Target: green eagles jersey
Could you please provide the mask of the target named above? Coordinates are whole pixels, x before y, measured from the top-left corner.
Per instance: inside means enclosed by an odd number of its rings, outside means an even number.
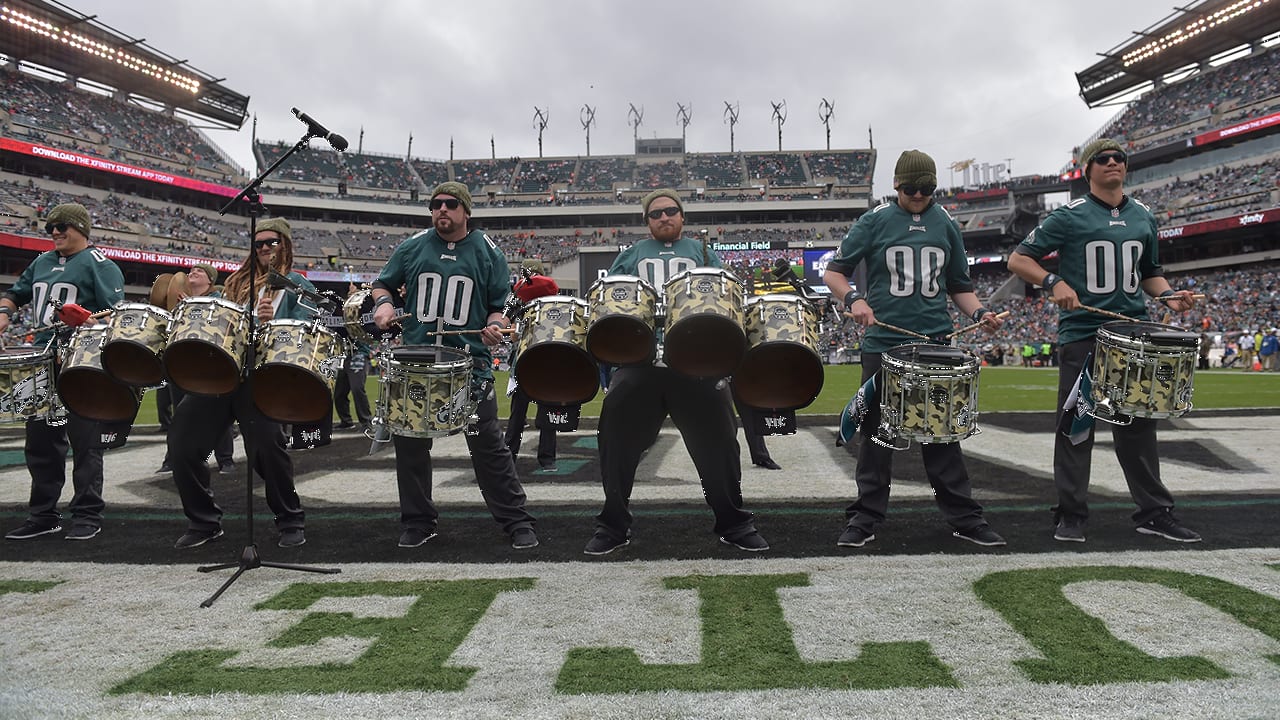
[[[475,364],[475,374],[482,378],[492,377],[492,351],[481,340],[479,333],[456,335],[428,335],[435,330],[480,330],[484,328],[491,313],[501,311],[510,291],[510,273],[503,253],[487,235],[478,230],[472,230],[458,242],[445,242],[433,228],[415,234],[399,245],[379,275],[377,285],[393,293],[405,286],[405,309],[412,317],[405,322],[402,340],[405,345],[439,344],[468,351]]]
[[[665,284],[676,274],[698,267],[721,268],[722,264],[720,258],[700,241],[688,237],[678,239],[669,246],[652,238],[639,241],[619,254],[609,269],[609,276],[618,274],[638,276],[651,284],[661,297]]]
[[[1058,251],[1058,274],[1077,294],[1081,303],[1141,320],[1147,320],[1145,297],[1140,284],[1144,279],[1164,275],[1158,262],[1156,220],[1146,206],[1126,196],[1119,207],[1112,208],[1090,194],[1075,200],[1053,211],[1024,240],[1014,251],[1039,260],[1053,251]],[[1092,338],[1100,326],[1114,319],[1085,310],[1059,311],[1059,343],[1063,344]]]
[[[49,302],[55,300],[65,304],[75,303],[92,312],[107,310],[124,300],[124,284],[122,272],[116,264],[95,247],[91,246],[69,257],[62,257],[55,249],[42,253],[25,269],[8,293],[17,306],[32,303],[35,327],[48,326],[57,320],[56,310]],[[41,333],[34,339],[37,346],[45,344],[53,334],[52,329]]]
[[[861,288],[878,321],[932,337],[951,333],[953,325],[948,309],[949,295],[973,291],[960,228],[946,210],[933,202],[920,214],[909,213],[894,201],[882,204],[863,215],[850,229],[827,269],[850,276],[860,262],[866,261],[867,288]],[[918,338],[875,325],[867,329],[863,346],[865,352],[881,353],[895,346],[911,342],[920,342]]]

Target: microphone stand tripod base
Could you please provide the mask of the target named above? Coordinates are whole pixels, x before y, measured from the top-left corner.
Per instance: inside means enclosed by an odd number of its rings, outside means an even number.
[[[339,568],[320,568],[262,561],[255,544],[249,544],[243,550],[238,563],[225,563],[198,567],[196,571],[204,573],[231,568],[238,568],[234,574],[211,596],[199,605],[205,608],[210,607],[230,585],[234,583],[245,571],[261,567],[266,567],[324,574],[336,574],[341,572]]]

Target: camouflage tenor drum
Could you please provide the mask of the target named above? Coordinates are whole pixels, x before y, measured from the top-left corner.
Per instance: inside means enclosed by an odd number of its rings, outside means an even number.
[[[1195,368],[1198,356],[1199,335],[1174,327],[1150,322],[1118,321],[1104,324],[1097,332],[1092,368],[1091,399],[1095,402],[1091,413],[1096,419],[1127,424],[1126,417],[1163,418],[1178,417],[1191,410]]]
[[[10,348],[0,350],[0,423],[19,422],[35,419],[55,422],[65,417],[64,409],[55,391],[55,363],[52,349]]]
[[[594,397],[599,387],[599,373],[597,365],[585,348],[588,323],[588,304],[580,299],[562,296],[537,298],[526,306],[519,317],[519,348],[514,370],[516,381],[531,399],[541,403],[568,404],[587,402]]]
[[[475,411],[475,403],[471,396],[471,382],[472,360],[468,354],[458,349],[439,346],[405,346],[394,350],[386,356],[378,404],[378,416],[374,418],[375,425],[383,425],[391,434],[411,437],[430,438],[448,436],[463,430]]]
[[[396,324],[385,330],[380,329],[373,323],[374,301],[371,289],[365,288],[351,294],[344,302],[342,312],[344,326],[353,342],[359,342],[373,346],[378,345],[382,340],[394,338],[400,334],[401,328]],[[395,303],[398,312],[403,305]],[[393,300],[397,299],[393,293]]]
[[[167,377],[185,392],[198,395],[215,396],[229,394],[239,385],[245,352],[249,341],[247,320],[243,306],[225,299],[203,296],[184,299],[175,309],[163,360]]]
[[[63,355],[62,367],[56,382],[57,390],[63,404],[71,413],[88,420],[103,422],[129,422],[136,416],[140,401],[140,392],[115,379],[102,366],[101,353],[110,329],[107,324],[80,325],[72,335]]]
[[[102,364],[108,373],[120,381],[131,386],[148,387],[159,386],[164,380],[164,370],[161,355],[167,342],[169,326],[172,321],[171,314],[150,304],[138,303],[125,303],[116,307],[108,323],[110,329],[102,350]]]
[[[905,449],[913,439],[923,444],[956,442],[977,433],[979,363],[976,356],[959,348],[920,343],[895,346],[882,355],[881,384],[881,424],[875,440],[881,444],[898,449]]]
[[[344,341],[317,321],[283,319],[268,321],[258,329],[256,341],[256,370],[252,383],[252,394],[256,407],[267,417],[280,423],[309,423],[319,421],[332,413],[333,392],[338,372],[342,369],[346,353]]]
[[[586,348],[597,361],[610,365],[626,366],[652,363],[656,353],[656,328],[655,323],[658,299],[656,290],[639,276],[613,275],[597,280],[589,290],[586,299],[590,306]]]
[[[799,296],[787,294],[772,294],[749,299],[745,307],[745,325],[749,347],[741,364],[733,375],[733,387],[743,404],[763,409],[794,410],[808,406],[818,397],[824,382],[823,365],[818,350],[820,316],[813,305]]]
[[[664,328],[663,359],[666,365],[686,375],[697,378],[720,378],[732,375],[741,362],[747,349],[743,305],[744,291],[740,281],[725,269],[697,268],[676,274],[664,286],[664,297],[667,311]]]

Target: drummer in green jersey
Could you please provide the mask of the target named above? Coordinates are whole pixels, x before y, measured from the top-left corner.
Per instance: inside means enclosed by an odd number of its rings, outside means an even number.
[[[8,291],[0,295],[0,334],[7,328],[15,310],[30,302],[34,325],[46,328],[35,337],[37,346],[44,346],[54,335],[53,323],[58,319],[55,302],[78,305],[91,312],[106,310],[124,301],[123,276],[118,266],[90,243],[91,221],[87,208],[71,202],[50,209],[45,226],[55,247],[37,256]],[[26,421],[25,457],[32,480],[28,519],[5,536],[8,540],[28,540],[64,530],[57,504],[66,480],[66,458],[69,446],[73,457],[72,481],[75,491],[67,506],[72,520],[63,537],[69,540],[90,540],[100,532],[103,520],[103,450],[96,445],[99,424],[71,415],[65,425],[49,424],[44,417]]]
[[[1195,305],[1190,291],[1172,291],[1158,260],[1156,222],[1148,207],[1124,194],[1128,158],[1122,146],[1114,140],[1103,138],[1086,145],[1080,159],[1090,192],[1051,212],[1010,255],[1009,269],[1027,282],[1041,286],[1059,310],[1059,431],[1055,434],[1054,477],[1059,499],[1055,511],[1055,540],[1084,543],[1084,525],[1088,515],[1087,500],[1094,432],[1091,427],[1084,438],[1075,440],[1068,435],[1074,412],[1063,410],[1094,346],[1097,329],[1114,318],[1080,307],[1085,305],[1138,320],[1147,320],[1146,296],[1164,297],[1170,310],[1185,312]],[[1155,419],[1134,417],[1130,425],[1111,425],[1115,452],[1138,510],[1132,516],[1138,532],[1181,542],[1198,542],[1201,536],[1180,524],[1172,515],[1173,497],[1160,478]],[[1057,273],[1048,272],[1041,264],[1042,258],[1057,250]]]
[[[896,346],[920,341],[920,337],[901,333],[878,323],[888,324],[942,341],[953,329],[947,298],[990,333],[1000,328],[1003,320],[982,305],[973,289],[959,225],[932,197],[937,185],[935,160],[919,150],[903,151],[893,171],[897,200],[883,203],[862,216],[851,228],[823,276],[834,298],[842,298],[848,315],[867,329],[861,353],[862,382],[877,376],[882,365],[882,354]],[[880,388],[877,382],[863,420],[855,477],[859,496],[846,510],[846,525],[836,544],[842,547],[861,547],[875,539],[875,526],[885,520],[890,492],[893,451],[871,439],[880,423]],[[1005,540],[986,522],[981,505],[972,498],[970,481],[958,442],[921,444],[925,470],[938,504],[955,537],[984,546],[1005,546]],[[861,262],[866,264],[866,294],[853,289],[849,279]]]

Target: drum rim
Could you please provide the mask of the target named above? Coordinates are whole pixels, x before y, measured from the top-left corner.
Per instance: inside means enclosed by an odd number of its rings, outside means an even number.
[[[886,363],[891,359],[897,362],[904,362],[904,359],[895,355],[894,351],[915,347],[944,348],[952,351],[965,358],[966,362],[954,365],[948,364],[944,367],[962,367],[969,363],[978,363],[978,355],[959,347],[934,343],[919,343],[906,343],[892,347],[882,353],[882,363]],[[944,366],[938,363],[931,363],[929,365]]]

